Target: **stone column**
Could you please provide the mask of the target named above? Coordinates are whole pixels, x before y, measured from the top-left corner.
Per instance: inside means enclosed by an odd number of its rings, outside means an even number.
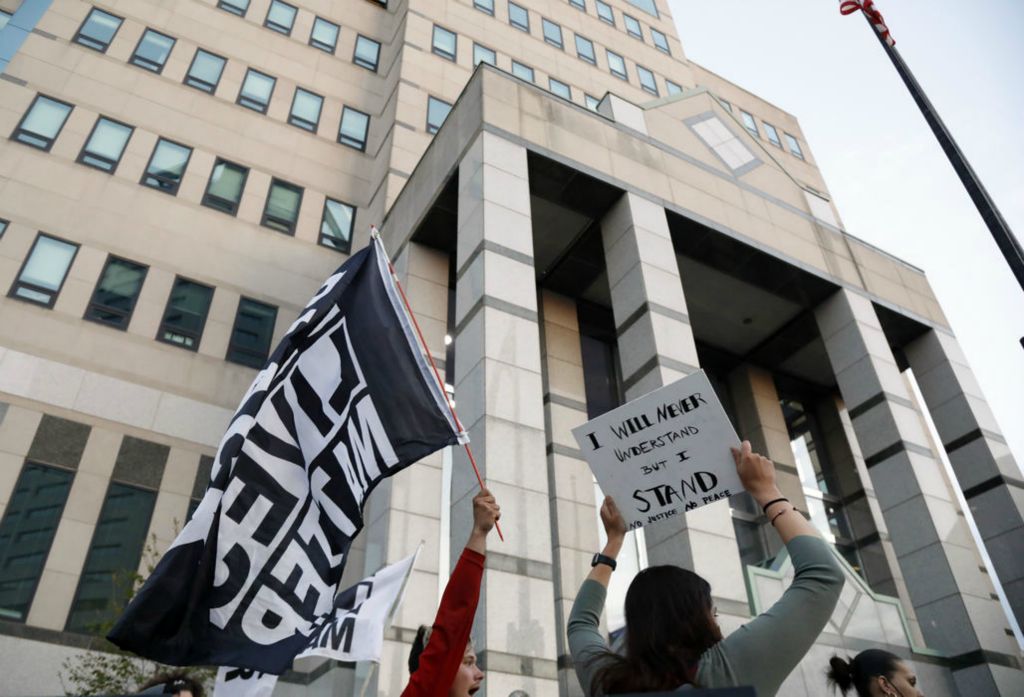
[[[480,657],[488,675],[483,688],[490,696],[502,697],[519,688],[536,697],[558,694],[556,636],[550,520],[537,295],[533,261],[532,228],[526,148],[484,132],[471,144],[459,166],[458,237],[456,260],[455,390],[460,418],[470,434],[473,451],[489,487],[502,507],[505,543],[494,534],[488,537],[487,562],[474,631]],[[471,499],[479,488],[463,451],[457,451],[452,467],[452,560],[461,550],[471,526]]]
[[[1024,478],[997,425],[955,337],[942,330],[930,330],[905,348],[905,353],[949,460],[1018,623],[1024,625]]]
[[[929,646],[953,657],[954,677],[962,694],[1011,694],[1019,691],[1020,671],[999,664],[1016,664],[1016,644],[1005,631],[1005,617],[988,578],[979,567],[979,557],[965,520],[946,486],[941,464],[934,455],[870,300],[849,290],[841,289],[815,309],[818,325],[869,472],[923,635]]]
[[[665,212],[661,206],[632,193],[624,193],[602,221],[602,234],[626,400],[634,399],[697,370],[698,360],[693,333],[689,323],[683,289]],[[693,570],[708,579],[717,598],[745,603],[747,598],[735,535],[728,505],[711,505],[644,529],[650,564],[676,564]]]

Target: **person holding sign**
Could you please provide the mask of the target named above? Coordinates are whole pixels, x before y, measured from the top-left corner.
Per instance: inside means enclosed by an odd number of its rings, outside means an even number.
[[[625,597],[625,643],[623,656],[609,650],[598,628],[609,581],[628,526],[612,497],[606,497],[600,512],[608,540],[603,552],[594,558],[592,571],[581,587],[570,614],[567,633],[576,673],[586,695],[611,695],[624,692],[669,691],[689,685],[707,688],[754,685],[759,697],[773,697],[784,680],[810,648],[835,608],[845,577],[825,541],[777,489],[773,462],[751,451],[750,442],[744,441],[740,449],[731,449],[741,484],[756,500],[786,546],[795,569],[794,582],[771,608],[725,638],[716,622],[710,585],[694,572],[671,566],[655,566],[642,570],[633,580]]]
[[[420,627],[409,657],[410,680],[401,697],[467,697],[477,692],[485,675],[476,664],[476,653],[469,636],[478,602],[484,566],[486,536],[500,518],[500,507],[491,493],[485,487],[473,499],[474,526],[468,542],[447,584],[433,625]]]

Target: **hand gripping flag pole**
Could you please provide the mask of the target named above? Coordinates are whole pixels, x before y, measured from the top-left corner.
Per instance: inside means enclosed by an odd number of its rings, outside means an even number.
[[[423,352],[426,356],[441,389],[445,396],[445,401],[456,425],[460,432],[465,432],[452,404],[431,353],[427,347],[425,340],[391,260],[384,247],[380,233],[376,225],[370,225],[371,240],[376,244],[380,245],[382,256],[387,262],[390,273],[402,299],[406,311],[415,329]],[[486,487],[468,442],[463,444],[481,489]],[[500,540],[504,542],[504,537],[499,524],[495,522],[495,528]]]

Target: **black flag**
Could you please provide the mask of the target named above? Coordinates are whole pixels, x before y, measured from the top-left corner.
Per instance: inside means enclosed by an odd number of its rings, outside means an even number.
[[[346,261],[323,285],[286,334],[242,400],[220,444],[208,489],[198,509],[120,618],[108,638],[120,647],[170,665],[223,665],[281,674],[304,647],[316,619],[331,609],[351,541],[361,529],[363,504],[376,483],[440,448],[464,441],[409,323],[378,239]]]

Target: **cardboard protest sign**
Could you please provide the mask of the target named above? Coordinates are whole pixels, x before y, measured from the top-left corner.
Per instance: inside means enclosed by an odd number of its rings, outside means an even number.
[[[743,491],[729,448],[739,445],[740,441],[706,375],[699,371],[604,414],[572,430],[573,434],[603,491],[614,498],[630,529],[652,524]]]

